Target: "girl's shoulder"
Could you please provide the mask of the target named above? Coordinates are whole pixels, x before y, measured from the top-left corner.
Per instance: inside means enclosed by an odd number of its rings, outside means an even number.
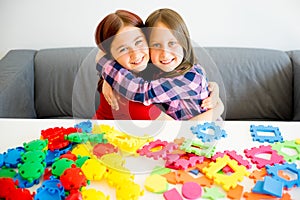
[[[192,71],[203,76],[206,76],[205,69],[199,64],[197,63],[193,65],[190,71]]]

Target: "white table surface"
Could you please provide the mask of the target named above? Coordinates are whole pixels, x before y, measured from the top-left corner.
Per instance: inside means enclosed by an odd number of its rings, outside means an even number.
[[[216,152],[227,150],[234,150],[245,157],[243,153],[244,149],[249,149],[263,145],[267,145],[270,143],[262,143],[253,141],[250,132],[250,125],[269,125],[278,127],[284,140],[291,140],[300,138],[300,122],[260,122],[238,121],[226,121],[224,122],[219,122],[219,126],[226,131],[227,137],[218,141],[216,145]],[[87,120],[71,119],[67,120],[47,119],[0,119],[1,136],[0,143],[0,153],[4,153],[7,149],[21,146],[25,142],[29,142],[40,137],[41,130],[56,127],[72,127],[78,123]],[[106,120],[108,121],[92,121],[93,124],[107,124],[113,126],[117,129],[132,134],[154,134],[155,138],[168,141],[172,141],[173,139],[183,137],[190,138],[194,136],[189,129],[193,126],[197,125],[197,122],[167,121],[112,121]],[[92,181],[92,183],[86,188],[95,188],[101,191],[106,195],[110,195],[110,199],[116,199],[115,194],[115,189],[108,186],[105,181],[99,182]],[[145,190],[145,194],[139,198],[142,200],[155,199],[155,200],[164,199],[162,194],[153,194]],[[244,192],[249,192],[254,185],[253,180],[245,177],[243,181],[238,184],[244,185]],[[135,182],[140,184],[143,189],[144,180],[148,175],[144,173],[135,174]],[[292,195],[292,199],[300,199],[300,188],[293,188],[288,191]],[[155,165],[161,161],[147,160],[152,163],[148,166]],[[39,186],[33,186],[30,190],[34,191]],[[175,185],[180,194],[180,185]],[[250,172],[254,170],[256,165],[252,164],[252,168]],[[300,163],[298,160],[296,163],[299,169],[300,167]],[[137,172],[141,172],[141,168],[136,167]],[[205,122],[198,122],[198,124],[202,124]],[[138,165],[141,167],[146,168],[142,165]],[[172,184],[170,188],[174,187]]]

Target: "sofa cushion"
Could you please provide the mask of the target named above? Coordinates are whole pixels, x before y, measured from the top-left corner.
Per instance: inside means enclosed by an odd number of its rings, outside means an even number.
[[[84,47],[86,48],[69,48],[47,49],[39,50],[35,57],[35,103],[36,111],[38,118],[60,117],[73,116],[72,107],[72,96],[74,81],[78,70],[84,60],[91,50],[92,48]]]
[[[36,116],[34,104],[34,68],[33,70],[34,62],[34,56],[36,52],[35,50],[11,50],[0,62],[0,117],[9,118],[35,118]]]
[[[300,50],[296,50],[298,51],[292,51],[288,52],[293,64],[294,74],[294,111],[293,120],[295,120],[300,121]]]
[[[288,55],[284,52],[278,50],[238,48],[212,48],[206,48],[213,61],[214,61],[219,69],[225,88],[226,99],[225,104],[226,119],[233,120],[291,120],[293,112],[293,71],[291,62]]]

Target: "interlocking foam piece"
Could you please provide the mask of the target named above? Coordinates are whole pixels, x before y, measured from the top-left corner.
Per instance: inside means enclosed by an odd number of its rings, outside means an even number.
[[[202,187],[196,183],[192,182],[187,182],[182,185],[182,194],[185,198],[190,199],[196,199],[200,197],[201,197],[202,193]]]
[[[276,164],[273,166],[267,165],[266,167],[268,174],[269,174],[274,178],[279,181],[280,181],[285,185],[283,186],[289,189],[295,186],[299,187],[300,185],[300,169],[297,169],[297,165],[294,163],[286,163],[279,165],[280,164]],[[280,174],[278,172],[281,170],[287,170],[295,174],[297,178],[296,178],[292,180],[288,180],[278,175]]]
[[[238,184],[235,188],[231,189],[227,192],[227,197],[231,199],[241,199],[244,187]]]
[[[214,161],[219,157],[224,157],[222,156],[227,155],[232,159],[237,161],[239,165],[243,165],[244,166],[248,169],[252,169],[250,168],[252,167],[249,161],[244,159],[243,158],[241,155],[237,154],[237,152],[233,150],[231,151],[227,150],[222,153],[223,152],[217,152],[212,158],[213,162]],[[232,169],[228,166],[226,166],[221,170],[225,173],[232,172]]]
[[[221,192],[220,191],[217,187],[208,188],[206,187],[205,186],[204,191],[205,191],[203,195],[202,194],[202,198],[210,199],[213,200],[221,198],[224,198],[225,196],[225,194]]]
[[[204,156],[210,158],[214,154],[216,147],[215,148],[215,143],[203,143],[201,140],[197,139],[187,139],[181,144],[180,149],[186,151],[184,152],[193,153],[200,156]]]
[[[175,149],[177,148],[177,144],[171,142],[163,141],[162,141],[158,139],[158,140],[150,142],[149,144],[143,146],[142,149],[137,150],[138,153],[143,156],[144,155],[147,157],[152,158],[156,160],[160,158],[166,158],[167,154],[171,152]],[[161,149],[156,151],[151,151],[156,148],[158,147],[161,147]]]
[[[269,176],[266,176],[264,180],[263,189],[265,191],[269,194],[277,197],[282,197],[283,189],[283,182],[277,180]]]
[[[157,174],[153,174],[153,175],[148,176],[145,181],[144,185],[147,190],[154,193],[162,193],[168,190],[168,183],[165,177],[162,176]]]
[[[283,156],[286,161],[291,162],[295,162],[296,160],[300,160],[300,144],[297,144],[295,140],[290,140],[292,141],[285,141],[282,143],[276,143],[272,145],[272,149],[276,150],[278,153],[278,154]],[[296,154],[292,155],[289,155],[282,150],[286,148],[291,149],[296,151]]]
[[[225,155],[222,157],[217,158],[216,162],[211,162],[208,167],[203,168],[203,172],[205,173],[208,178],[213,179],[215,183],[222,185],[223,189],[227,192],[230,188],[234,188],[237,186],[237,182],[243,180],[244,176],[249,176],[250,172],[249,173],[243,165],[239,166],[236,161],[229,158],[229,156]],[[233,169],[234,171],[232,174],[228,175],[224,174],[220,174],[218,173],[221,169],[225,167],[227,165]]]
[[[254,183],[255,183],[259,180],[263,180],[266,175],[268,175],[268,174],[265,167],[264,167],[259,170],[255,170],[250,174],[249,178],[254,179]]]
[[[163,193],[163,195],[165,199],[166,200],[183,200],[183,199],[179,193],[176,189],[177,188],[173,188]]]
[[[178,155],[180,154],[168,154],[166,158],[166,161],[165,166],[168,168],[179,170],[184,169],[184,170],[190,167],[192,167],[199,163],[202,163],[204,159],[204,157],[202,156],[197,156],[193,154],[185,153],[187,154]]]
[[[275,196],[264,194],[255,193],[251,192],[245,192],[243,195],[243,197],[247,200],[259,200],[266,199],[270,199],[272,200],[277,199]],[[283,198],[279,199],[282,200],[283,200]],[[283,197],[285,196],[284,194]],[[290,199],[285,199],[288,200]]]
[[[269,164],[269,165],[273,165],[277,163],[283,163],[284,161],[284,160],[283,156],[279,155],[276,151],[272,149],[270,145],[265,146],[263,145],[262,145],[258,147],[254,147],[249,150],[250,149],[245,149],[244,152],[247,158],[250,158],[252,163],[256,164],[257,168],[260,169],[263,167],[264,167]],[[262,158],[257,157],[255,156],[259,154],[270,154],[271,156],[270,160],[269,160]]]
[[[193,134],[194,134],[200,139],[202,139],[202,142],[210,142],[216,140],[218,140],[223,137],[225,138],[227,135],[228,134],[213,122],[205,122],[203,125],[199,124],[190,128]],[[204,132],[202,132],[207,130],[210,129],[214,131],[214,134],[208,134]]]
[[[282,142],[283,140],[282,135],[281,137],[281,132],[280,132],[278,127],[269,126],[257,125],[259,126],[251,125],[250,128],[251,136],[253,137],[253,141],[257,141],[262,143],[265,142],[273,143],[276,142]],[[274,136],[268,136],[258,135],[258,132],[273,132],[274,134]]]
[[[176,172],[171,172],[169,173],[161,175],[166,178],[167,182],[171,184],[176,184],[177,183]]]

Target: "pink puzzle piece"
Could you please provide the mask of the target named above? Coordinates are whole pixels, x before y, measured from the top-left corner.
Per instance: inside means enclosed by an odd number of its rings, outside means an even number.
[[[257,168],[260,169],[266,166],[267,165],[273,165],[279,163],[281,164],[285,162],[284,157],[280,155],[276,152],[278,151],[273,150],[270,145],[265,146],[263,145],[262,145],[258,147],[254,147],[249,150],[245,149],[244,152],[247,158],[250,158],[252,163],[256,164]],[[256,156],[260,154],[270,154],[271,156],[271,158],[269,160],[262,158]]]

